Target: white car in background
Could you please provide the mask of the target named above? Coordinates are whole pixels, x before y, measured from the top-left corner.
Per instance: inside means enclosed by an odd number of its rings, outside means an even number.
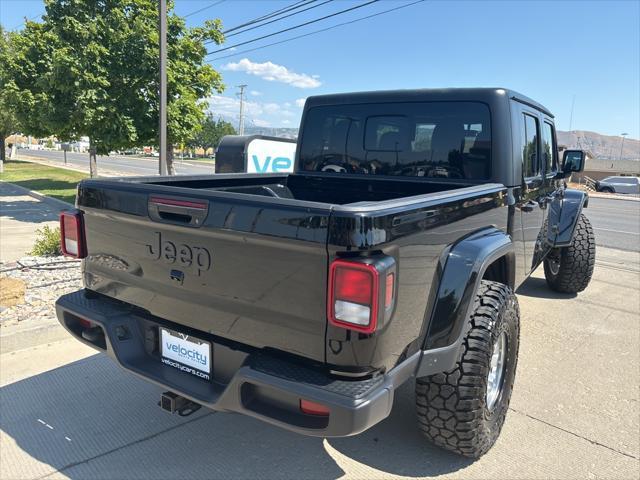
[[[596,190],[599,192],[628,194],[640,194],[640,178],[632,176],[612,176],[596,182]]]

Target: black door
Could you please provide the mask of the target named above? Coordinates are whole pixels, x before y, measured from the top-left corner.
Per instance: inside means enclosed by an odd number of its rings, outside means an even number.
[[[520,214],[522,229],[522,238],[524,250],[523,259],[524,273],[528,275],[537,265],[544,239],[546,235],[545,224],[546,215],[550,192],[550,183],[546,177],[542,160],[540,115],[534,110],[529,111],[524,105],[521,109],[520,120],[521,124],[522,166],[523,179],[519,197],[516,204],[516,215]]]

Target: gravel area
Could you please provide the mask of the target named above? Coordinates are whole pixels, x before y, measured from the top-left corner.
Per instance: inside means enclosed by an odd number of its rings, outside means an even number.
[[[48,320],[55,319],[55,302],[58,297],[81,288],[82,282],[80,267],[80,261],[61,256],[57,257],[36,257],[31,256],[20,258],[17,262],[4,263],[0,262],[0,276],[19,279],[25,282],[26,288],[23,303],[9,307],[0,306],[0,324],[4,327],[16,324],[25,320]]]

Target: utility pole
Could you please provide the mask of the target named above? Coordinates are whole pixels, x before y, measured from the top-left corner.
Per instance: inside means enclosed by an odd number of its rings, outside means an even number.
[[[621,161],[622,159],[623,149],[625,137],[626,135],[627,137],[628,133],[621,133],[622,139],[620,152],[620,156],[619,160]]]
[[[239,123],[239,127],[238,129],[239,135],[244,135],[244,91],[247,86],[246,84],[242,84],[244,85],[239,85],[238,88],[240,88],[239,99],[240,97],[240,108]]]
[[[166,0],[159,0],[159,53],[160,57],[159,62],[159,124],[159,175],[168,175],[167,164],[167,5]]]
[[[572,123],[574,108],[575,103],[575,99],[576,95],[574,94],[572,98],[572,102],[570,116],[569,127],[569,131],[571,134],[572,128]]]

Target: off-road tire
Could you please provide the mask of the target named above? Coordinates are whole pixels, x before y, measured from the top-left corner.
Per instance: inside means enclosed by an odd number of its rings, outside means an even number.
[[[476,294],[467,332],[455,368],[446,372],[416,379],[416,399],[419,427],[428,440],[440,447],[470,458],[478,458],[487,452],[493,445],[498,437],[504,422],[511,396],[517,363],[519,342],[519,308],[516,296],[508,286],[495,282],[483,280]],[[504,331],[507,336],[504,373],[499,396],[491,412],[487,407],[486,397],[492,352],[497,340]]]
[[[576,227],[571,245],[551,250],[544,260],[544,271],[547,284],[552,290],[563,293],[577,293],[583,291],[588,285],[592,276],[595,264],[596,249],[595,238],[591,224],[585,215],[581,214]],[[557,262],[553,262],[553,258],[559,259],[559,267]]]

